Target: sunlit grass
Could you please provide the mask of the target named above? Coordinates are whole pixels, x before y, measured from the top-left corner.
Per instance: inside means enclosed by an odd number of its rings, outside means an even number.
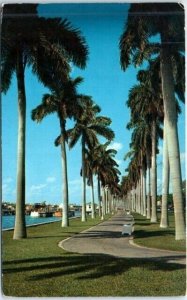
[[[169,215],[169,227],[165,229],[164,228],[160,228],[160,212],[158,215],[158,223],[154,224],[150,224],[150,220],[148,220],[144,217],[138,214],[134,213],[133,214],[133,215],[135,219],[135,225],[134,242],[138,244],[143,246],[156,248],[168,250],[179,251],[186,251],[186,241],[184,240],[176,241],[175,238],[175,233],[174,214],[170,212]]]
[[[100,222],[99,218],[92,220],[89,218],[87,223],[83,223],[78,219],[71,220],[69,228],[61,228],[59,223],[55,223],[51,224],[28,228],[28,239],[22,240],[12,240],[12,231],[3,233],[3,291],[6,296],[29,297],[54,297],[77,296],[150,296],[172,296],[185,294],[185,268],[183,265],[171,264],[164,262],[155,262],[145,259],[116,258],[108,255],[97,254],[87,255],[69,253],[58,247],[58,243],[62,240]]]

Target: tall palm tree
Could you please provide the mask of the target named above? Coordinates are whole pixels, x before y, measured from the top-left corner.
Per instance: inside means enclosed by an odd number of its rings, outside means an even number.
[[[91,187],[91,216],[93,220],[95,217],[95,203],[94,186],[94,182],[93,178],[94,172],[94,165],[93,161],[94,161],[93,153],[92,149],[88,150],[87,148],[85,151],[85,175],[87,179],[87,185]],[[81,177],[82,175],[82,168],[81,170]]]
[[[140,81],[141,85],[137,85],[131,89],[129,95],[129,99],[127,103],[130,108],[131,106],[131,122],[128,123],[127,128],[133,128],[133,126],[138,126],[133,129],[140,133],[140,136],[144,137],[144,127],[142,127],[143,124],[147,125],[147,129],[149,133],[152,121],[155,117],[158,119],[156,115],[160,116],[159,120],[162,120],[163,111],[163,107],[161,94],[161,90],[159,68],[160,63],[158,58],[149,64],[149,68],[146,70],[141,70],[138,72],[137,79]],[[150,169],[150,156],[149,145],[146,145],[144,139],[140,140],[138,138],[137,144],[143,147],[144,154],[146,151],[148,169]],[[154,207],[152,211],[153,212],[151,220],[154,222],[156,221],[156,196],[154,196],[156,193],[156,185],[155,180],[151,183],[154,184],[154,190],[152,187],[152,193],[154,197],[152,197]],[[163,219],[166,218],[166,210],[162,209],[162,223],[166,223],[168,221]],[[150,218],[149,193],[147,202],[148,206],[147,208],[148,216],[146,217]],[[182,97],[183,93],[181,87],[177,88],[180,90],[180,99],[183,100]],[[180,113],[180,108],[177,101],[176,102],[177,112]],[[152,178],[157,178],[153,175],[156,173],[152,167]],[[142,123],[140,116],[144,117],[144,122]],[[164,168],[165,164],[167,167],[167,161],[162,163]],[[169,183],[168,179],[164,179],[164,183]],[[162,188],[166,191],[168,190],[168,186]],[[167,197],[166,192],[164,198],[167,202]],[[178,72],[176,69],[175,74],[176,78]],[[161,134],[160,137],[162,137],[162,134],[159,128],[157,128]],[[141,98],[145,100],[141,104]],[[156,166],[154,159],[152,163]],[[137,136],[134,132],[132,136]],[[155,146],[153,144],[153,149],[155,149]],[[154,155],[152,158],[156,157]],[[163,158],[165,159],[165,155]],[[151,121],[150,123],[149,118]]]
[[[168,201],[169,189],[170,171],[169,161],[168,152],[168,148],[166,134],[167,134],[166,123],[164,119],[164,130],[163,149],[163,161],[162,180],[162,195],[161,210],[161,214],[160,227],[165,228],[167,228],[169,224],[168,215]],[[179,105],[177,101],[176,100],[177,111],[178,115],[181,111],[180,107]]]
[[[144,141],[143,131],[140,129],[141,119],[148,124],[146,125],[151,128],[151,138],[152,146],[151,152],[152,156],[151,169],[151,192],[152,196],[151,198],[152,202],[151,217],[151,222],[153,223],[157,222],[156,204],[157,198],[157,171],[156,158],[158,138],[158,133],[162,134],[159,127],[159,123],[163,114],[162,107],[162,98],[160,93],[159,84],[159,80],[155,86],[155,72],[152,72],[151,68],[146,71],[139,71],[137,78],[140,82],[140,84],[135,86],[130,90],[129,97],[127,104],[131,109],[131,121],[129,127],[137,126],[138,136],[142,136],[142,140],[138,140],[137,145],[141,144],[143,147],[144,155],[146,155],[146,150],[147,146]],[[144,175],[143,183],[145,180],[145,167],[144,165],[142,171]],[[158,68],[156,68],[156,75],[158,71]],[[144,186],[144,192],[145,190],[145,184]]]
[[[185,228],[181,181],[180,156],[177,127],[177,116],[175,100],[175,84],[173,74],[173,58],[176,53],[179,55],[183,55],[184,49],[184,9],[182,5],[175,3],[144,3],[142,4],[132,4],[129,13],[127,25],[121,37],[120,42],[121,57],[120,57],[122,68],[125,70],[131,62],[137,64],[150,57],[150,53],[160,53],[161,78],[162,82],[162,89],[164,104],[164,110],[167,126],[167,138],[169,158],[173,191],[175,218],[175,240],[185,239]],[[160,33],[160,43],[150,43],[149,37]]]
[[[74,117],[76,109],[78,105],[79,101],[79,96],[76,91],[77,86],[82,82],[82,77],[77,77],[77,78],[64,83],[59,86],[54,83],[54,91],[50,94],[46,94],[43,96],[42,103],[33,110],[31,116],[33,120],[39,123],[47,116],[53,113],[56,113],[59,120],[60,126],[60,134],[55,141],[55,146],[61,145],[62,168],[63,170],[62,174],[63,174],[62,178],[63,194],[63,207],[62,226],[65,227],[69,226],[68,211],[68,205],[69,201],[68,192],[68,176],[67,167],[66,144],[67,139],[66,128],[66,119]]]
[[[150,192],[148,188],[148,193],[147,202],[146,199],[146,169],[151,167],[148,164],[148,162],[152,156],[152,151],[151,142],[152,138],[151,127],[151,123],[147,120],[142,118],[136,123],[138,124],[134,123],[134,127],[131,126],[129,127],[134,129],[134,130],[132,134],[132,143],[131,143],[136,150],[137,148],[140,155],[140,164],[141,168],[142,184],[142,191],[143,211],[143,215],[146,216],[147,212],[149,217],[150,217],[150,196],[149,194]],[[148,187],[150,178],[148,176]]]
[[[103,213],[105,214],[105,191],[104,189],[106,185],[107,185],[110,191],[118,189],[115,187],[119,180],[118,181],[118,176],[120,173],[118,169],[117,170],[118,165],[115,160],[114,157],[116,155],[117,151],[113,149],[109,148],[109,146],[110,142],[106,142],[105,144],[99,144],[94,147],[92,151],[93,151],[93,166],[94,174],[97,174],[98,178],[98,200],[100,209],[101,211],[101,194],[100,187],[101,187],[103,195],[102,200],[102,215],[100,212],[100,216],[101,216],[103,220]]]
[[[26,238],[25,215],[24,217],[25,203],[25,136],[26,104],[25,81],[24,77],[26,66],[30,66],[34,74],[38,76],[39,80],[45,85],[50,87],[53,81],[64,80],[68,80],[70,68],[68,61],[71,61],[79,67],[85,67],[88,52],[85,40],[81,35],[80,31],[73,28],[67,20],[61,20],[60,18],[48,19],[38,17],[37,12],[37,5],[33,4],[6,4],[3,9],[2,27],[1,36],[2,41],[1,56],[1,69],[2,91],[6,93],[11,83],[13,73],[16,73],[18,92],[18,151],[17,174],[17,190],[16,213],[16,217],[14,235],[14,239]]]
[[[73,129],[68,131],[69,139],[69,147],[71,148],[77,143],[79,139],[81,139],[82,155],[82,222],[86,222],[86,185],[85,162],[85,158],[86,148],[91,149],[98,144],[98,140],[97,135],[102,136],[111,141],[114,137],[114,133],[108,126],[110,125],[111,121],[109,118],[101,116],[96,116],[100,111],[99,106],[94,103],[91,98],[85,98],[82,112],[76,115],[77,121]]]
[[[168,205],[167,205],[169,190],[169,164],[168,153],[167,144],[167,140],[165,136],[166,135],[165,124],[164,125],[164,133],[163,152],[163,175],[162,179],[163,183],[162,192],[162,197],[161,212],[161,216],[160,227],[163,228],[167,228],[168,226]]]
[[[160,121],[162,121],[162,116],[164,116],[164,112],[162,94],[161,84],[160,67],[160,56],[155,59],[150,61],[148,69],[143,71],[139,71],[137,77],[142,84],[146,84],[147,90],[157,97],[153,97],[153,104],[156,103],[156,109],[160,117]],[[166,135],[167,135],[165,125],[166,127],[166,123],[164,120],[164,131],[165,135],[164,142],[163,168],[163,189],[161,221],[161,226],[165,227],[168,222],[167,213],[167,198],[169,190],[169,180],[168,165],[169,163],[168,158],[167,147]],[[184,101],[184,92],[182,72],[183,68],[184,69],[183,65],[184,63],[183,58],[179,55],[175,54],[173,58],[173,63],[175,66],[173,74],[175,78],[175,91],[178,95],[178,98],[182,101]],[[177,114],[181,112],[177,99],[175,99],[176,105]],[[161,135],[160,137],[162,137],[162,133]]]

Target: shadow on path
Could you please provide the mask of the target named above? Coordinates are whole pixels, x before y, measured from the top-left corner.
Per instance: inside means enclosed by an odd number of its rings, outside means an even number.
[[[11,273],[15,273],[26,272],[26,280],[32,281],[39,280],[44,280],[48,278],[53,278],[65,275],[75,275],[79,279],[90,279],[99,278],[105,276],[121,274],[128,271],[130,269],[135,267],[139,267],[145,269],[157,271],[157,270],[172,271],[176,270],[185,269],[186,266],[175,263],[169,263],[167,262],[173,258],[171,257],[164,257],[161,262],[159,259],[155,265],[155,258],[144,259],[132,258],[117,258],[109,255],[97,254],[75,255],[71,255],[71,253],[68,253],[62,256],[46,257],[42,257],[25,260],[20,260],[5,262],[3,274]]]
[[[174,261],[178,264],[186,264],[185,258],[185,254],[180,252],[171,251],[147,248],[143,247],[137,247],[131,243],[132,244],[128,243],[130,238],[132,241],[132,237],[122,235],[123,225],[129,222],[133,217],[129,215],[125,215],[124,213],[116,215],[109,220],[95,226],[72,237],[62,241],[59,244],[60,247],[67,251],[82,254],[98,254],[109,255],[120,258],[125,258],[142,260],[148,259],[157,261],[162,260],[162,263],[170,261],[171,265]],[[142,237],[164,235],[169,234],[172,232],[160,231],[153,231],[147,232],[143,230],[138,230],[134,233],[136,237]]]

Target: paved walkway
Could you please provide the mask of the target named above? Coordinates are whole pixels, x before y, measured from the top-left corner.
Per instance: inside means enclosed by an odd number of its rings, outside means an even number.
[[[111,255],[116,257],[133,258],[144,258],[156,260],[161,260],[165,261],[172,263],[186,264],[185,254],[181,252],[169,251],[163,250],[153,249],[142,247],[137,246],[133,244],[133,237],[125,236],[121,234],[123,226],[128,220],[129,216],[121,212],[119,212],[109,220],[95,226],[72,237],[62,241],[58,245],[67,251],[72,252],[84,254],[106,254]]]

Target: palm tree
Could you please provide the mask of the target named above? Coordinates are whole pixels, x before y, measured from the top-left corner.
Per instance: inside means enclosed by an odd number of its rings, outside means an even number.
[[[181,4],[173,3],[158,3],[150,4],[144,3],[142,4],[132,4],[129,13],[127,25],[120,39],[121,61],[122,68],[125,70],[131,62],[137,64],[141,63],[145,59],[149,58],[152,53],[160,53],[161,78],[162,82],[162,91],[164,103],[164,110],[167,126],[167,144],[171,146],[168,147],[169,159],[173,191],[175,218],[175,236],[176,240],[185,239],[185,230],[184,215],[181,182],[180,156],[177,127],[177,116],[175,100],[175,84],[173,74],[173,58],[176,53],[179,55],[183,55],[184,49],[184,9]],[[158,33],[160,36],[160,43],[149,43],[149,37]]]
[[[163,162],[162,181],[162,197],[161,216],[160,227],[163,228],[167,228],[169,224],[168,215],[168,202],[169,188],[170,170],[168,152],[168,148],[166,136],[167,132],[166,127],[166,123],[164,119],[164,130],[163,149]],[[178,115],[181,111],[180,107],[179,105],[177,101],[176,100],[177,111]]]
[[[85,175],[87,179],[87,185],[91,187],[91,216],[93,220],[95,217],[95,204],[94,187],[93,173],[94,171],[94,164],[93,162],[94,160],[92,148],[91,150],[86,149],[85,152]],[[82,168],[81,170],[81,177],[82,175]]]
[[[135,130],[140,132],[140,136],[144,137],[144,127],[141,126],[147,123],[147,129],[149,133],[151,127],[151,123],[149,120],[151,115],[151,120],[155,118],[156,114],[160,115],[160,120],[162,120],[163,111],[163,107],[161,95],[161,90],[159,70],[159,60],[158,58],[149,64],[149,69],[139,71],[137,77],[141,84],[140,86],[136,86],[132,88],[129,95],[128,106],[132,108],[131,115],[131,122],[127,126],[128,129],[134,127],[132,126],[137,126],[137,130],[135,127]],[[138,138],[137,144],[143,146],[143,150],[147,157],[147,167],[148,165],[150,170],[149,158],[151,153],[149,149],[150,141],[147,146],[144,139],[140,140]],[[156,195],[153,202],[154,206],[152,217],[152,221],[156,222]],[[167,223],[167,220],[163,221],[166,217],[166,209],[162,209],[162,223]],[[146,217],[150,218],[149,192],[148,194],[147,208],[148,216]],[[180,99],[183,100],[182,97],[183,94],[181,86],[180,88],[179,86],[178,91],[180,90]],[[139,116],[139,112],[141,109],[141,114],[145,119],[143,123]],[[180,112],[180,108],[176,99],[176,105],[178,114]],[[155,194],[156,190],[155,179],[153,183],[155,187],[153,195]],[[163,161],[163,167],[167,166],[167,162]],[[168,179],[164,179],[164,183],[169,183]],[[168,190],[168,186],[162,188],[166,191]],[[167,202],[167,197],[166,192],[164,198]],[[144,101],[141,105],[141,98],[144,98]],[[175,73],[176,78],[178,72],[176,69]],[[155,178],[154,173],[152,168],[152,174]],[[162,201],[163,205],[164,205],[165,201]],[[155,166],[156,165],[154,160],[153,162]],[[162,133],[161,133],[160,137],[162,137]],[[147,120],[147,115],[149,117]],[[149,140],[152,138],[150,136]],[[163,158],[165,159],[165,155]],[[147,99],[148,97],[148,103]],[[155,116],[153,114],[154,112]]]
[[[105,202],[106,194],[105,187],[108,186],[108,190],[107,193],[112,191],[112,190],[116,191],[117,190],[116,186],[118,182],[119,181],[118,176],[120,173],[118,169],[117,170],[118,165],[115,160],[114,157],[116,155],[117,151],[109,147],[110,142],[106,142],[105,144],[99,144],[94,147],[92,151],[93,151],[93,166],[94,174],[96,174],[98,178],[98,197],[99,207],[101,211],[101,193],[100,188],[101,186],[103,196],[102,199],[102,214],[100,211],[100,215],[103,220],[104,215],[106,211]]]
[[[122,177],[121,184],[121,192],[123,196],[124,198],[125,196],[125,208],[134,211],[135,208],[135,211],[138,211],[137,200],[136,198],[135,203],[129,203],[129,199],[128,196],[130,192],[132,189],[132,184],[130,176],[130,174],[127,175]]]
[[[110,142],[106,142],[105,144],[100,144],[94,148],[94,161],[93,163],[94,167],[94,171],[98,176],[98,185],[99,189],[98,194],[100,195],[100,185],[101,183],[102,195],[102,210],[101,219],[103,219],[105,214],[111,212],[112,205],[111,204],[112,199],[119,189],[118,186],[119,179],[118,176],[120,173],[118,169],[118,165],[115,160],[114,156],[116,155],[117,151],[109,147]],[[99,207],[100,205],[100,197],[99,198]]]
[[[126,170],[124,171],[128,172],[128,174],[125,178],[125,195],[129,195],[129,193],[133,190],[135,190],[135,195],[136,201],[134,198],[134,208],[138,213],[142,213],[142,209],[143,205],[142,200],[142,195],[141,176],[142,175],[141,168],[141,161],[142,157],[141,153],[134,140],[130,145],[131,150],[126,154],[124,159],[130,158],[130,162]]]
[[[158,57],[152,61],[150,61],[148,69],[143,71],[139,71],[137,77],[142,84],[146,85],[147,89],[154,95],[153,100],[153,106],[156,102],[156,109],[160,117],[160,121],[162,121],[162,116],[164,116],[163,102],[162,95],[161,85],[160,68],[160,57]],[[167,212],[167,199],[169,188],[169,177],[168,166],[169,162],[168,159],[166,135],[166,123],[164,120],[164,131],[165,135],[164,142],[163,168],[163,190],[162,205],[161,222],[161,226],[167,227],[166,226],[168,223]],[[184,62],[182,56],[175,54],[173,61],[175,65],[174,71],[175,81],[175,90],[178,95],[178,98],[182,101],[184,101],[184,91],[182,74],[179,73],[182,72]],[[177,99],[175,99],[176,105],[177,114],[181,112]],[[181,64],[180,68],[177,66]],[[162,138],[162,132],[160,136]],[[178,61],[180,63],[175,63]]]
[[[169,191],[169,164],[168,153],[167,144],[167,140],[165,136],[166,135],[165,124],[164,125],[164,133],[163,152],[163,174],[162,181],[163,179],[162,197],[161,216],[160,227],[163,228],[167,228],[168,226],[168,207],[167,203]]]
[[[151,142],[152,137],[150,127],[151,129],[151,123],[146,119],[141,118],[138,122],[133,124],[133,128],[132,125],[127,127],[129,128],[129,127],[134,129],[134,130],[132,134],[132,143],[131,143],[136,150],[140,153],[140,162],[142,182],[142,194],[143,208],[142,206],[143,211],[142,212],[145,217],[146,215],[147,213],[150,219],[150,192],[148,188],[148,194],[147,201],[146,200],[146,168],[150,168],[149,163],[150,157],[152,157],[151,152],[152,151]],[[148,175],[148,187],[150,186],[149,185],[150,179]],[[153,169],[154,171],[155,173],[155,169]]]
[[[79,97],[76,91],[77,86],[82,82],[82,77],[77,77],[76,79],[68,81],[60,86],[54,83],[54,88],[55,90],[50,93],[52,94],[46,94],[43,96],[42,103],[33,110],[31,116],[33,120],[39,123],[47,116],[53,113],[56,113],[59,120],[60,126],[60,134],[55,141],[55,146],[61,145],[62,168],[63,170],[62,174],[63,174],[62,178],[63,194],[63,209],[62,226],[65,227],[69,226],[68,211],[68,205],[69,201],[68,192],[68,180],[67,167],[66,144],[67,139],[66,128],[66,119],[74,117],[75,111],[78,105]]]
[[[144,136],[140,124],[143,124],[142,121],[147,123],[147,128],[150,134],[149,128],[151,128],[151,140],[152,144],[151,151],[152,156],[151,169],[151,191],[152,197],[151,222],[153,223],[157,222],[156,204],[157,194],[157,171],[156,158],[158,138],[158,132],[162,137],[162,133],[159,127],[159,123],[163,114],[162,109],[162,100],[159,87],[159,80],[155,85],[155,69],[157,75],[158,71],[157,64],[154,63],[154,73],[151,68],[152,64],[147,71],[139,71],[137,78],[140,82],[140,84],[135,86],[130,90],[129,97],[127,104],[131,109],[131,121],[128,125],[129,129],[137,126],[138,138],[137,145],[143,145],[143,150],[145,156],[147,147],[146,142],[146,134],[144,141]],[[145,166],[146,162],[144,162],[142,170],[143,174],[143,183],[145,180]],[[144,186],[144,202],[145,204],[145,183]],[[144,101],[141,100],[144,99]]]
[[[26,104],[25,81],[24,77],[26,66],[31,66],[34,74],[38,76],[39,80],[45,85],[50,87],[52,82],[60,80],[68,80],[70,68],[68,61],[71,61],[79,67],[85,67],[88,51],[85,41],[78,30],[73,28],[67,20],[62,20],[59,18],[51,19],[39,18],[37,15],[37,5],[33,4],[8,4],[4,6],[3,11],[1,39],[2,39],[1,64],[2,91],[6,93],[10,86],[13,73],[16,72],[18,91],[18,151],[17,174],[17,190],[16,213],[16,218],[14,234],[14,239],[26,238],[26,232],[24,212],[25,208],[25,136]]]
[[[69,147],[72,148],[77,142],[81,137],[82,157],[82,222],[86,222],[86,184],[85,161],[86,146],[90,150],[98,144],[97,134],[98,135],[102,136],[111,141],[114,137],[114,133],[108,126],[110,125],[111,121],[109,118],[101,116],[96,116],[100,111],[99,105],[94,104],[91,98],[87,97],[83,104],[83,110],[77,113],[77,121],[73,129],[69,130],[68,133],[70,139],[69,143]]]

